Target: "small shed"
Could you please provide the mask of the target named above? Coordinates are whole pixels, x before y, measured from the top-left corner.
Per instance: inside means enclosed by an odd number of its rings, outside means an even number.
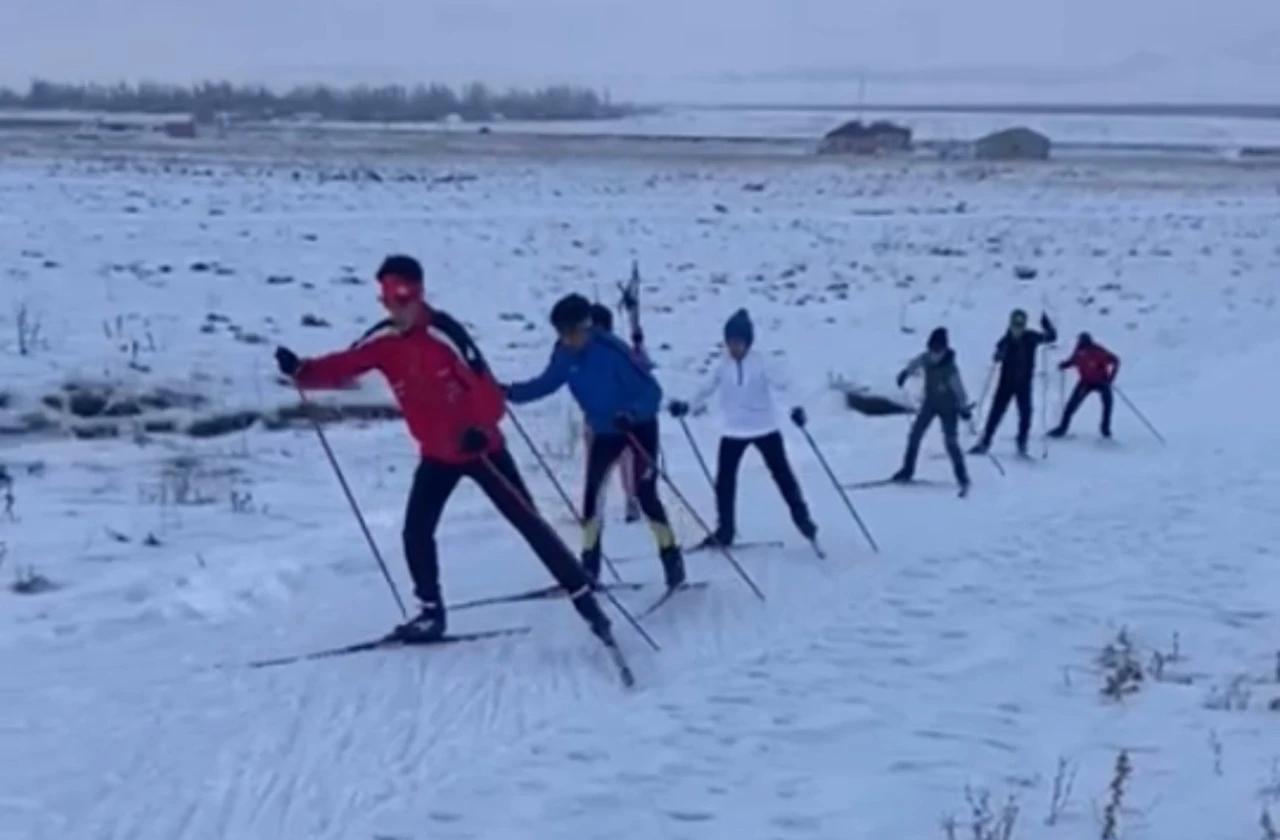
[[[842,124],[825,135],[818,148],[818,154],[858,154],[867,155],[908,151],[911,145],[912,135],[911,129],[886,121],[876,121],[866,125],[857,119]]]
[[[975,144],[975,158],[982,160],[1047,160],[1050,155],[1051,141],[1046,135],[1025,127],[1014,127],[990,134],[977,140]]]

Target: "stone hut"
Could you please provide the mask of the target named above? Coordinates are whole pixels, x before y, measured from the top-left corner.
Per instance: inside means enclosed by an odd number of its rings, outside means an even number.
[[[980,160],[1047,160],[1050,156],[1051,141],[1046,135],[1025,127],[1014,127],[987,135],[976,141],[974,150],[976,158]]]
[[[911,129],[885,121],[878,121],[867,124],[854,120],[843,124],[826,134],[818,147],[818,154],[858,154],[865,155],[884,154],[909,151],[911,145],[912,135]]]

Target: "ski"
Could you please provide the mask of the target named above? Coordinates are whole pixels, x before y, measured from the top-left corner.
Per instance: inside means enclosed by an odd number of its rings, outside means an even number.
[[[726,547],[732,551],[748,549],[769,548],[781,548],[785,547],[785,542],[774,540],[769,541],[750,541],[739,543],[735,543]],[[712,550],[721,550],[721,546],[715,545],[704,545],[700,544],[685,550],[685,554],[699,553]]]
[[[449,606],[451,611],[456,611],[491,605],[540,600],[549,600],[567,596],[565,590],[558,585],[553,585],[514,594],[484,597]],[[609,584],[598,584],[595,588],[596,592],[607,591],[633,591],[642,589],[648,584],[628,582]]]
[[[685,583],[675,587],[669,587],[653,602],[637,614],[637,619],[642,620],[651,615],[670,600],[673,596],[679,593],[692,590],[704,589],[708,584],[706,580]]]
[[[908,481],[899,481],[892,478],[884,478],[843,484],[842,487],[846,489],[866,489],[890,486],[909,486],[942,487],[947,485],[943,482],[926,479],[912,479]]]
[[[391,649],[435,646],[509,636],[523,635],[531,631],[531,627],[513,627],[493,630],[466,633],[448,634],[435,641],[427,642],[406,643],[392,636],[385,636],[377,639],[313,652],[251,662],[247,663],[247,667],[256,668],[276,666],[382,649]]]

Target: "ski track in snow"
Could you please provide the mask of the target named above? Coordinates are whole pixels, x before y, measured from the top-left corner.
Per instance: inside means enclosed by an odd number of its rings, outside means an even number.
[[[935,320],[947,319],[975,396],[1005,310],[1052,295],[1066,340],[1085,327],[1126,358],[1121,384],[1171,442],[1161,447],[1117,400],[1115,444],[1092,443],[1096,401],[1080,410],[1073,439],[1051,444],[1049,460],[1023,467],[1012,456],[1010,415],[997,446],[1009,476],[971,457],[974,491],[965,501],[938,487],[852,491],[884,554],[871,554],[803,440],[788,432],[788,446],[830,555],[822,561],[801,545],[736,553],[769,597],[762,605],[715,553],[689,555],[690,576],[712,586],[680,595],[645,623],[664,649],[651,653],[620,618],[615,626],[640,681],[629,694],[565,601],[512,604],[452,613],[455,631],[531,625],[531,635],[424,650],[384,651],[252,671],[241,663],[384,634],[395,610],[309,432],[247,433],[228,442],[26,443],[5,452],[17,484],[19,521],[0,524],[9,564],[33,564],[67,588],[37,596],[0,595],[0,837],[187,840],[214,838],[788,838],[935,837],[943,813],[964,814],[966,784],[1021,802],[1020,839],[1093,837],[1117,750],[1129,749],[1135,769],[1121,823],[1126,838],[1257,838],[1260,809],[1280,796],[1276,663],[1280,453],[1268,392],[1256,384],[1280,359],[1273,337],[1278,213],[1247,177],[1192,172],[1180,187],[1149,171],[1095,195],[1059,170],[958,183],[893,167],[786,174],[669,168],[588,169],[547,172],[574,202],[552,204],[548,184],[507,166],[442,199],[441,252],[422,252],[432,276],[476,278],[474,290],[439,281],[449,306],[472,320],[500,370],[527,373],[546,360],[541,314],[556,293],[597,283],[606,294],[631,257],[612,237],[638,240],[646,276],[646,325],[668,394],[686,394],[732,307],[750,305],[763,350],[784,349],[806,395],[834,368],[888,380]],[[103,265],[185,252],[287,264],[284,241],[324,218],[344,227],[396,186],[271,187],[227,175],[205,186],[157,176],[152,239],[115,236],[109,207],[126,180],[89,168],[62,207],[84,213],[77,233],[49,216],[2,220],[36,251],[67,234],[84,247],[63,257],[89,275]],[[440,534],[445,592],[453,601],[544,585],[545,575],[472,490],[455,497]],[[390,424],[330,433],[397,581],[408,595],[398,544],[399,513],[413,460],[401,429]],[[843,482],[874,478],[896,469],[909,421],[858,419],[830,401],[811,402],[812,431]],[[373,312],[368,288],[318,290],[299,303],[245,276],[194,307],[275,313],[281,338],[306,352],[341,343],[347,332],[299,333],[297,314],[328,305],[334,321]],[[163,376],[222,369],[227,401],[262,402],[269,346],[218,345],[153,360]],[[177,452],[236,467],[209,505],[156,509],[134,492]],[[1146,656],[1177,641],[1183,657],[1121,704],[1101,698],[1097,654],[1126,626]],[[33,390],[87,368],[98,314],[66,313],[76,340],[54,333],[50,358],[4,361]],[[760,465],[749,455],[740,484],[741,539],[795,539]],[[304,256],[300,270],[330,273],[420,238],[387,213],[388,228]],[[609,522],[605,545],[627,580],[659,578],[646,528]],[[763,219],[687,226],[755,179],[771,179]],[[674,423],[664,434],[672,477],[706,516],[711,494]],[[193,295],[112,277],[103,296],[114,308],[182,307]],[[1056,762],[1064,755],[1079,768],[1074,797],[1055,826],[1044,825]],[[527,413],[539,441],[564,443],[562,403]],[[1208,710],[1208,697],[1244,674],[1251,697],[1245,711]],[[38,294],[28,264],[6,254],[14,303]],[[888,220],[833,221],[864,197],[898,208]],[[0,175],[0,197],[39,192],[24,164]],[[975,213],[941,221],[903,208],[974,200]],[[923,478],[950,475],[932,429],[918,471]],[[492,318],[495,288],[509,310],[528,310],[533,329]],[[527,463],[543,509],[559,522],[559,500]],[[1038,286],[1008,277],[1017,263],[1051,266]],[[252,486],[253,509],[232,514],[225,488]],[[931,264],[918,249],[951,243],[968,254]],[[664,491],[678,529],[692,542],[698,527]],[[561,477],[576,497],[580,464],[556,458]],[[252,209],[232,222],[202,211],[239,202]],[[706,455],[714,456],[714,422],[692,424]],[[801,263],[810,266],[777,282],[743,279]],[[618,596],[637,612],[658,593],[654,588]],[[520,242],[534,267],[491,255]],[[847,301],[824,289],[837,276],[853,284]],[[575,194],[572,179],[606,178]],[[905,309],[916,333],[897,333]]]

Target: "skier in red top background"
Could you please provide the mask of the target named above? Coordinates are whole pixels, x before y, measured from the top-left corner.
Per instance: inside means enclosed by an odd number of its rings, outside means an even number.
[[[505,411],[505,397],[466,328],[446,313],[429,307],[423,297],[423,270],[415,258],[391,255],[379,268],[380,300],[390,316],[371,329],[351,349],[304,360],[284,346],[275,351],[279,370],[303,388],[339,388],[365,373],[378,370],[391,385],[410,433],[418,443],[421,459],[415,473],[406,509],[403,531],[404,552],[422,612],[392,633],[404,642],[430,643],[446,636],[446,611],[441,595],[435,533],[445,505],[463,476],[475,481],[505,519],[515,527],[565,592],[595,635],[608,646],[614,645],[610,623],[594,596],[591,584],[571,551],[539,514],[498,428]]]
[[[1104,438],[1110,438],[1113,403],[1112,385],[1120,367],[1120,359],[1104,347],[1094,341],[1088,332],[1079,334],[1077,345],[1071,356],[1057,366],[1064,371],[1074,366],[1077,370],[1079,379],[1065,405],[1060,423],[1047,434],[1051,438],[1061,438],[1067,433],[1073,416],[1088,395],[1097,392],[1102,402],[1102,412],[1100,432]]]

